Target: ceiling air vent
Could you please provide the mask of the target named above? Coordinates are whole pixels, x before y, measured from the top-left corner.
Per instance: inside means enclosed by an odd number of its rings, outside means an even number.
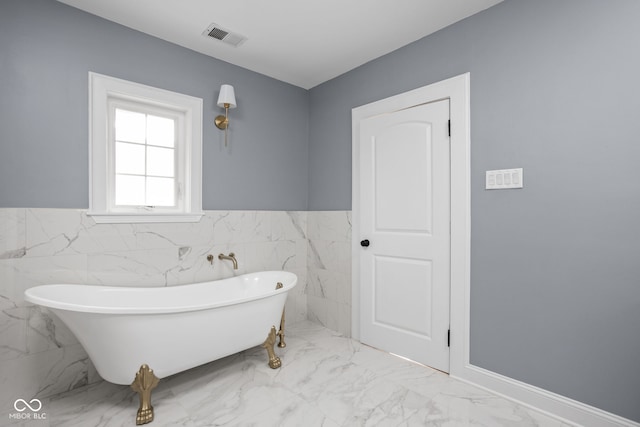
[[[223,42],[232,46],[237,47],[247,40],[246,37],[236,33],[234,33],[229,30],[225,29],[214,23],[212,23],[204,30],[203,35]]]

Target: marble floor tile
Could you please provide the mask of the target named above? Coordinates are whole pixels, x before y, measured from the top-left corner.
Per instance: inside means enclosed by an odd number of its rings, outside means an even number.
[[[282,368],[275,370],[269,369],[265,350],[257,347],[161,380],[152,397],[156,415],[151,427],[170,426],[198,427],[203,426],[315,427],[362,426],[521,426],[569,427],[559,421],[467,384],[450,378],[445,374],[371,348],[311,322],[302,322],[290,326],[287,332],[287,348],[276,350],[282,360]],[[47,411],[47,421],[36,425],[43,427],[65,426],[99,427],[134,426],[138,399],[129,387],[102,382],[54,397],[42,402]]]

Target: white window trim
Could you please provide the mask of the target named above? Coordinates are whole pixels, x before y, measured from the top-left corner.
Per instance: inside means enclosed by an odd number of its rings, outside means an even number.
[[[98,223],[187,222],[198,222],[203,215],[202,206],[202,120],[203,102],[201,98],[194,97],[103,75],[89,72],[89,198],[89,214]],[[183,208],[180,212],[166,212],[141,210],[141,213],[119,212],[110,206],[110,179],[108,129],[109,102],[113,100],[134,101],[171,109],[178,111],[184,115],[184,125],[186,130],[184,152],[185,156],[178,167],[184,169]]]

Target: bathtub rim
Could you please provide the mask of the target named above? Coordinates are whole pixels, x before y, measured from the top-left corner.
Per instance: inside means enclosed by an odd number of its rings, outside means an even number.
[[[48,284],[35,286],[24,291],[25,301],[51,309],[86,313],[115,315],[136,315],[184,313],[227,307],[267,298],[283,293],[287,293],[297,285],[298,278],[295,273],[284,271],[260,271],[227,278],[187,284],[167,286],[157,286],[139,287],[79,284]],[[240,298],[203,303],[197,300],[195,304],[183,305],[149,306],[101,306],[66,302],[37,295],[38,290],[45,288],[49,289],[56,288],[60,289],[95,288],[106,290],[120,291],[124,294],[128,292],[150,292],[154,293],[171,292],[181,288],[189,287],[193,288],[202,287],[218,282],[249,279],[253,276],[266,275],[269,274],[284,276],[279,281],[283,283],[283,287],[279,289],[274,289],[264,294],[250,295]]]

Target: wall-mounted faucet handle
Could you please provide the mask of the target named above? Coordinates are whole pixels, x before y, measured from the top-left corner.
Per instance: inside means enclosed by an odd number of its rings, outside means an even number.
[[[214,258],[212,254],[208,254],[206,258],[208,262],[210,262],[211,265],[213,265],[213,262]]]
[[[218,259],[223,260],[227,259],[232,261],[233,263],[233,269],[236,270],[238,269],[238,265],[237,261],[233,252],[230,252],[229,255],[220,254],[218,255]]]

